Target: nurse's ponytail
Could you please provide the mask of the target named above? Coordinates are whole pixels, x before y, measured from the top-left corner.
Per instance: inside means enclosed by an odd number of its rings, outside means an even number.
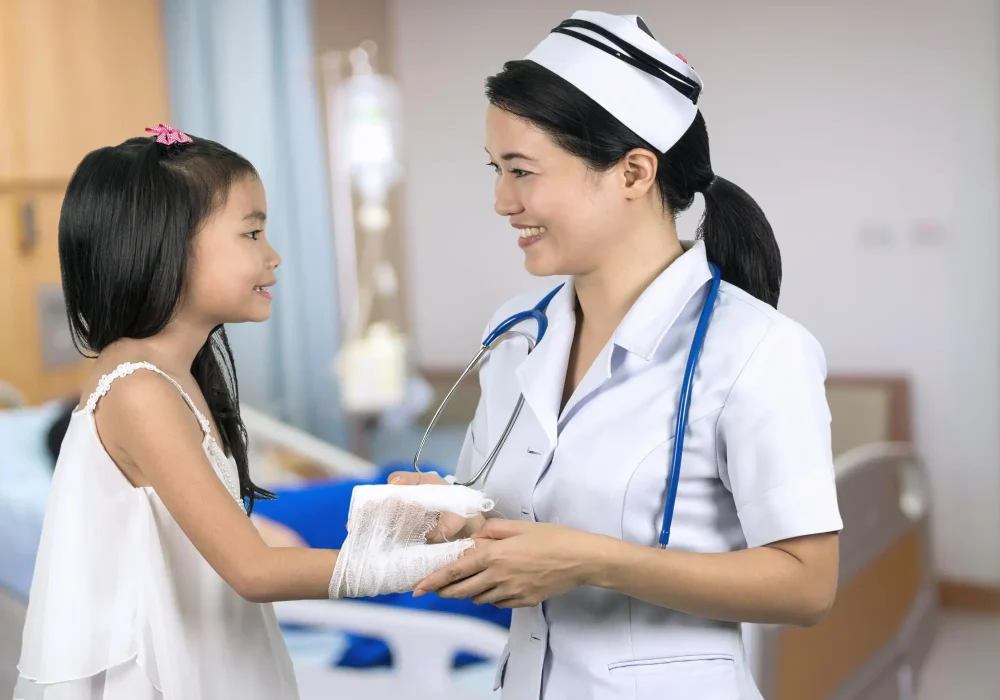
[[[781,276],[780,252],[771,227],[760,207],[745,191],[728,180],[715,176],[704,190],[705,211],[697,233],[705,242],[708,259],[718,265],[723,279],[776,308],[780,292]]]
[[[771,227],[759,206],[746,192],[734,184],[715,175],[712,169],[706,125],[700,111],[684,135],[665,153],[661,153],[625,126],[596,102],[570,83],[536,63],[522,60],[505,63],[503,71],[486,80],[486,94],[491,104],[531,122],[548,134],[565,150],[582,159],[595,171],[604,171],[619,163],[632,149],[643,148],[658,154],[657,183],[664,209],[673,217],[688,209],[699,192],[705,197],[705,212],[697,235],[704,240],[708,259],[718,265],[723,279],[770,305],[777,307],[781,280],[780,252]]]
[[[688,130],[668,152],[659,156],[657,180],[664,206],[675,214],[685,210],[692,204],[695,194],[700,192],[705,200],[704,214],[698,228],[698,237],[704,240],[708,259],[719,267],[723,279],[772,306],[777,307],[781,281],[781,264],[779,248],[771,227],[760,207],[750,195],[733,183],[715,175],[711,166],[708,134],[704,119],[699,111]]]

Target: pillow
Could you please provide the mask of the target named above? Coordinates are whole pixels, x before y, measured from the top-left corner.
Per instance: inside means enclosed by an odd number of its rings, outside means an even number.
[[[23,599],[27,599],[40,537],[46,502],[54,464],[47,445],[48,431],[64,410],[63,402],[54,402],[41,406],[0,411],[0,515],[0,585]]]
[[[34,512],[43,512],[54,466],[47,442],[49,430],[64,411],[65,403],[57,401],[38,406],[0,411],[0,499],[10,504],[12,508]]]

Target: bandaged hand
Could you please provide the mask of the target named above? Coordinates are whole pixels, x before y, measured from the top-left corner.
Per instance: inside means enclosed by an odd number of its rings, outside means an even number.
[[[486,519],[483,515],[478,513],[469,519],[453,513],[443,512],[440,516],[438,523],[427,533],[426,542],[431,544],[448,542],[474,536],[485,523]],[[430,485],[445,485],[450,483],[436,473],[408,471],[398,471],[389,475],[388,484],[409,486]]]
[[[461,539],[433,544],[427,544],[427,535],[439,522],[443,513],[466,518],[493,508],[493,503],[474,490],[445,483],[419,486],[369,485],[354,487],[347,526],[348,534],[340,551],[328,591],[331,598],[362,597],[411,591],[417,583],[432,573],[457,560],[465,550],[475,545],[472,539]]]

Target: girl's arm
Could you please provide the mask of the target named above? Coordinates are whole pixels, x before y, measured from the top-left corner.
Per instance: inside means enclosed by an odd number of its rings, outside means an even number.
[[[253,602],[326,598],[338,551],[266,546],[258,531],[227,490],[213,469],[202,448],[203,435],[193,413],[174,387],[155,374],[136,373],[116,383],[115,389],[102,399],[97,415],[102,440],[115,460],[129,465],[126,471],[139,474],[155,491],[179,526],[216,572],[242,597]]]

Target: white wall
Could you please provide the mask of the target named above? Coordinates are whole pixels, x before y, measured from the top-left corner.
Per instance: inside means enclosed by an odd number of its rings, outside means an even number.
[[[914,379],[916,439],[932,465],[936,503],[935,526],[939,568],[949,577],[1000,583],[1000,308],[997,194],[1000,190],[1000,71],[997,44],[1000,13],[995,0],[903,0],[819,2],[718,0],[698,3],[638,0],[591,3],[587,8],[642,15],[659,40],[686,56],[707,82],[702,107],[711,133],[715,171],[750,191],[768,214],[782,247],[785,272],[781,309],[806,325],[824,343],[831,372],[904,372]],[[507,60],[520,57],[578,5],[576,0],[507,0],[501,4],[461,0],[395,0],[394,13],[398,71],[406,99],[406,230],[410,309],[419,361],[426,366],[464,366],[493,308],[516,292],[552,284],[526,275],[510,227],[492,212],[492,176],[483,153],[484,80]],[[692,232],[701,208],[688,212],[681,229]]]

